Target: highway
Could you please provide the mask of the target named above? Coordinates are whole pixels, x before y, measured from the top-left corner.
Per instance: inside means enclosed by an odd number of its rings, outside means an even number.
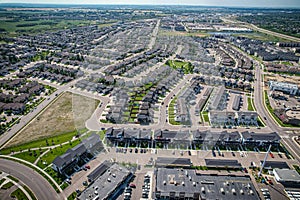
[[[63,199],[63,197],[56,193],[56,192],[46,179],[45,180],[42,176],[32,169],[26,166],[19,163],[13,161],[0,158],[0,170],[9,174],[19,179],[23,182],[29,187],[39,200],[45,200],[49,199],[53,200],[58,199]]]
[[[246,27],[256,31],[261,32],[266,34],[275,36],[281,38],[289,40],[296,42],[300,42],[300,38],[298,38],[291,36],[275,32],[271,31],[261,28],[258,27],[253,24],[248,23],[236,20],[225,18],[221,18],[224,22],[228,22],[230,23],[237,24],[237,23],[245,26]]]

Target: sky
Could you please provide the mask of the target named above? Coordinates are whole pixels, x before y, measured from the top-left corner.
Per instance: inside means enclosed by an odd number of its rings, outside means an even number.
[[[0,0],[0,3],[39,3],[62,4],[127,4],[142,5],[146,4],[155,5],[189,5],[216,6],[220,6],[249,7],[266,7],[287,8],[285,7],[294,8],[300,8],[300,0],[108,0],[51,0]]]

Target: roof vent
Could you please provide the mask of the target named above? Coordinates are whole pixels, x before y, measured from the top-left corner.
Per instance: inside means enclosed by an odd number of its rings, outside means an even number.
[[[232,192],[235,196],[236,192],[234,188],[233,187]]]
[[[164,179],[163,184],[166,185],[166,181]]]
[[[193,182],[193,186],[196,186],[196,182]]]
[[[250,194],[253,195],[254,194],[253,190],[250,190]]]
[[[192,177],[190,176],[189,175],[189,180],[192,181]]]
[[[205,193],[205,188],[203,187],[201,187],[201,192],[204,193]]]
[[[243,196],[244,192],[241,188],[240,193],[241,194],[242,194]]]
[[[183,186],[185,186],[184,180],[182,183]]]
[[[225,192],[223,188],[221,188],[220,191],[222,194],[225,194]]]

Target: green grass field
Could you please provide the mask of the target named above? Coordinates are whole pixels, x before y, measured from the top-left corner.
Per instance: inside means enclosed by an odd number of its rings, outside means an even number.
[[[254,109],[253,102],[251,97],[248,97],[247,99],[248,107],[248,111],[254,111]]]
[[[7,190],[7,189],[11,188],[14,184],[12,182],[8,182],[2,186],[1,189]]]
[[[58,156],[63,155],[68,149],[76,146],[77,145],[81,142],[81,140],[77,140],[72,142],[55,148],[51,150],[43,156],[41,157],[39,162],[37,164],[39,167],[43,169],[44,168],[50,164],[51,164],[54,159]],[[48,164],[43,164],[43,162],[47,163]]]
[[[251,39],[264,41],[281,42],[289,42],[289,40],[281,38],[275,36],[262,33],[258,32],[251,32],[253,33],[241,34],[231,34],[234,36],[238,36],[245,37]]]
[[[17,189],[13,192],[12,192],[10,196],[19,200],[28,200],[27,196],[25,195],[23,191],[19,188]]]
[[[173,125],[180,125],[182,124],[176,121],[175,120],[174,105],[176,104],[177,98],[176,96],[170,103],[168,109],[168,113],[169,123]]]
[[[8,154],[12,152],[17,152],[21,150],[29,150],[27,149],[32,148],[45,147],[50,146],[54,144],[58,144],[66,142],[72,139],[77,133],[77,131],[73,131],[73,132],[66,133],[45,139],[34,141],[17,146],[13,147],[5,148],[4,149],[0,151],[2,155],[3,154]],[[47,145],[47,141],[48,143],[50,145]]]
[[[0,28],[6,30],[9,34],[10,35],[17,35],[19,31],[20,32],[24,33],[31,34],[39,33],[47,31],[53,31],[62,29],[66,29],[78,26],[95,25],[98,23],[94,21],[84,20],[44,20],[26,21],[22,20],[18,21],[8,21],[2,20],[0,24]],[[110,24],[112,23],[106,23],[102,24],[98,24],[99,28],[112,25]]]
[[[166,63],[166,64],[174,69],[182,69],[184,73],[184,74],[188,74],[193,73],[193,70],[194,68],[190,62],[185,62],[177,60],[168,60]]]

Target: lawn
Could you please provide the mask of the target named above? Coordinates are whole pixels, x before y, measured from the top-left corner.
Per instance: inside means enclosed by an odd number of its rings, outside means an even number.
[[[1,189],[7,190],[8,189],[14,185],[12,182],[8,182],[2,186]]]
[[[47,153],[43,156],[42,156],[37,164],[39,167],[43,169],[44,168],[50,164],[51,164],[54,159],[58,156],[62,155],[70,148],[72,148],[79,144],[82,141],[80,140],[75,140],[77,141],[70,142],[64,145],[60,146],[57,147],[52,149]],[[45,166],[43,163],[43,162],[47,163]]]
[[[164,36],[164,35],[167,36],[186,36],[201,37],[206,37],[210,35],[209,33],[203,32],[199,31],[201,32],[193,32],[177,31],[173,31],[159,30],[159,35]]]
[[[2,184],[5,180],[5,178],[2,178],[0,181],[0,185],[2,185]]]
[[[177,100],[177,97],[176,97],[174,98],[173,98],[169,105],[168,109],[168,113],[169,123],[173,125],[181,125],[181,123],[176,121],[175,120],[175,115],[174,110],[175,112],[174,106]]]
[[[17,189],[13,192],[12,192],[10,196],[13,198],[15,198],[19,200],[28,200],[27,196],[25,195],[23,191],[19,188]]]
[[[202,114],[203,118],[205,122],[209,122],[209,118],[208,114]]]
[[[62,190],[66,189],[69,185],[67,182],[63,182],[60,186]]]
[[[93,99],[68,92],[66,92],[60,96],[49,106],[40,114],[35,118],[8,143],[7,147],[10,147],[22,144],[29,143],[29,142],[53,137],[59,135],[71,132],[75,132],[85,128],[85,121],[89,119],[99,103],[98,100]]]
[[[0,151],[2,155],[3,154],[8,154],[12,151],[16,152],[22,150],[28,150],[29,148],[46,147],[50,145],[63,143],[68,141],[72,139],[77,133],[77,131],[72,131],[74,132],[71,132],[48,138],[46,139],[42,139],[34,141],[17,146],[13,147],[6,148]]]
[[[193,73],[193,70],[194,68],[190,62],[185,62],[177,60],[168,60],[166,63],[166,64],[174,69],[182,69],[185,75],[186,74]]]
[[[68,196],[67,200],[75,200],[77,196],[77,194],[78,193],[74,192]]]
[[[27,161],[31,163],[34,163],[36,159],[40,156],[40,151],[38,150],[34,150],[36,151],[30,150],[32,151],[27,151],[13,155],[13,157],[19,158]]]
[[[60,185],[63,183],[63,178],[59,176],[59,174],[50,167],[48,167],[48,168],[44,170]]]
[[[256,32],[244,34],[231,34],[235,36],[240,36],[245,37],[250,39],[266,41],[281,42],[288,42],[290,41],[282,38],[281,38],[271,35],[258,32],[254,31]]]
[[[254,111],[254,109],[253,102],[251,97],[248,97],[247,99],[248,107],[248,111]]]
[[[96,23],[92,21],[78,20],[45,20],[25,21],[22,20],[18,21],[8,21],[2,20],[0,26],[0,28],[2,28],[9,32],[9,34],[16,34],[16,32],[21,31],[31,34],[34,33],[40,33],[48,30],[52,31],[62,29],[74,27],[78,26],[82,26],[87,25],[94,24]],[[109,24],[99,24],[99,26],[107,26],[111,24]]]

